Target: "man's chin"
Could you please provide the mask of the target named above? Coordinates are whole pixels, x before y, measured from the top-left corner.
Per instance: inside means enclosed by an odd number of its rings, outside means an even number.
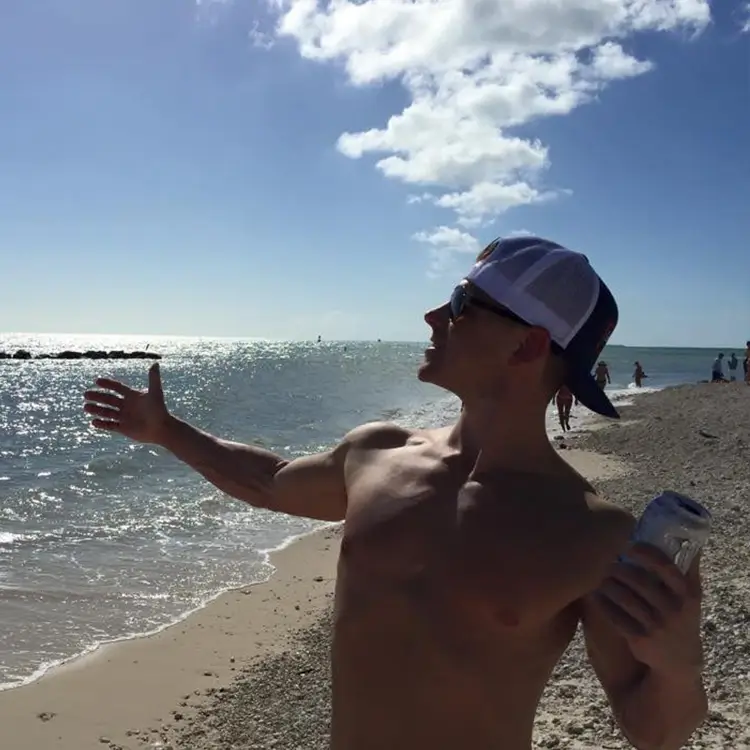
[[[428,360],[424,360],[419,366],[417,372],[417,378],[422,382],[431,383],[439,386],[439,368],[436,362],[432,362]]]

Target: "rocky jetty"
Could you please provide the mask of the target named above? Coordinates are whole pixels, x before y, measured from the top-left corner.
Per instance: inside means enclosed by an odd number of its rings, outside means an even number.
[[[141,351],[128,352],[120,350],[113,350],[109,351],[99,350],[75,351],[67,350],[56,353],[49,353],[33,354],[26,350],[21,349],[12,353],[0,351],[0,360],[77,360],[81,359],[102,360],[113,360],[144,359],[157,360],[161,359],[161,355],[153,352]]]

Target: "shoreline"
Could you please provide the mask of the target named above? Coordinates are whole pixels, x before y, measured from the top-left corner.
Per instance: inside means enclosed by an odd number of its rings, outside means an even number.
[[[106,747],[117,750],[158,746],[163,725],[189,716],[194,703],[227,687],[236,673],[260,659],[286,649],[293,632],[314,622],[332,598],[338,552],[339,525],[328,525],[293,539],[268,555],[274,570],[268,580],[226,591],[175,623],[150,634],[110,642],[52,668],[32,682],[0,692],[0,722],[4,731],[3,750],[45,749],[84,750]]]
[[[87,646],[84,650],[51,662],[43,663],[30,675],[16,682],[8,683],[0,683],[0,697],[4,692],[31,685],[58,669],[69,667],[79,660],[93,658],[100,650],[142,638],[149,638],[178,625],[210,605],[220,597],[249,587],[269,583],[276,571],[273,561],[275,555],[307,537],[338,525],[337,523],[321,523],[320,527],[289,537],[276,547],[257,551],[262,559],[262,564],[270,566],[271,570],[265,578],[218,590],[195,606],[183,612],[155,628],[140,632],[133,632],[99,641]]]

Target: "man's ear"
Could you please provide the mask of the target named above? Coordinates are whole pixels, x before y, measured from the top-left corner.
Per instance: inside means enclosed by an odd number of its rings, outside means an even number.
[[[535,326],[525,329],[525,335],[520,341],[510,360],[511,364],[527,364],[538,360],[547,356],[550,350],[550,337],[549,332],[540,327]]]

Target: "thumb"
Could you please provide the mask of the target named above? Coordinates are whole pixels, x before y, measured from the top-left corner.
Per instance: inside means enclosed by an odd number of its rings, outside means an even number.
[[[149,393],[159,396],[163,401],[163,392],[160,371],[160,367],[158,363],[154,363],[149,369],[148,378],[148,387]]]
[[[702,550],[700,550],[693,561],[686,575],[688,588],[692,593],[700,592],[701,588],[701,579],[700,566]]]

